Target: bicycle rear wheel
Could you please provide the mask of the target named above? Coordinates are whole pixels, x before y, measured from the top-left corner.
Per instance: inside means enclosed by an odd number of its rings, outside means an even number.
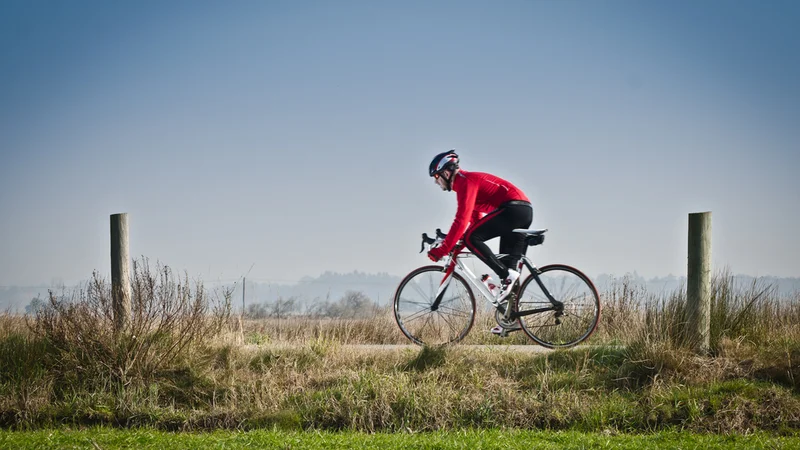
[[[587,339],[595,331],[600,315],[600,305],[599,296],[595,287],[589,278],[577,269],[564,265],[549,265],[539,269],[539,279],[555,300],[562,303],[563,307],[532,314],[520,316],[520,323],[524,332],[533,340],[544,347],[553,348],[563,348],[575,346]],[[517,302],[518,310],[521,312],[543,308],[549,308],[553,305],[535,280],[535,276],[531,275],[521,285]]]
[[[475,300],[471,289],[460,275],[454,273],[440,303],[436,309],[431,309],[444,274],[444,268],[440,266],[423,266],[409,273],[401,282],[395,294],[393,305],[396,322],[406,337],[418,345],[439,345],[461,341],[467,334],[473,325],[475,314]]]

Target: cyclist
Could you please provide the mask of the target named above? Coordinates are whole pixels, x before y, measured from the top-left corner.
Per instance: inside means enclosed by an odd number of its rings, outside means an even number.
[[[458,154],[453,150],[437,154],[431,162],[429,168],[429,176],[433,177],[442,190],[456,192],[458,205],[454,220],[444,241],[437,247],[432,248],[428,253],[428,257],[435,262],[451,252],[457,242],[462,236],[467,247],[499,276],[501,283],[500,290],[496,298],[498,303],[503,301],[511,291],[520,274],[515,268],[527,249],[527,244],[524,235],[511,231],[516,228],[527,228],[531,226],[533,211],[529,200],[521,190],[509,182],[492,174],[477,172],[469,172],[460,168]],[[500,236],[499,252],[508,255],[501,262],[484,241]]]

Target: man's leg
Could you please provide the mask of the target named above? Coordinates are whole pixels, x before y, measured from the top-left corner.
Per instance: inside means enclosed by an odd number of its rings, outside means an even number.
[[[504,217],[505,213],[505,207],[494,211],[485,216],[474,225],[465,235],[465,244],[474,254],[499,276],[501,281],[508,277],[508,268],[499,260],[491,249],[485,243],[486,240],[501,236],[508,227]]]
[[[499,250],[501,254],[506,254],[502,261],[508,268],[517,270],[517,266],[521,257],[525,255],[528,246],[524,235],[511,231],[514,229],[521,228],[528,229],[532,222],[532,207],[523,205],[509,205],[505,215],[507,218],[508,227],[501,235]]]

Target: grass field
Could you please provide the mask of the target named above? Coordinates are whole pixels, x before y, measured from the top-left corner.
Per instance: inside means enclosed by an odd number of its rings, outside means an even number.
[[[693,449],[704,450],[745,448],[750,449],[800,449],[800,437],[779,437],[765,434],[737,435],[716,435],[670,432],[636,435],[618,435],[599,433],[525,431],[471,430],[414,434],[408,433],[380,433],[372,434],[348,432],[290,432],[268,431],[192,433],[173,433],[151,430],[122,430],[103,428],[75,431],[53,430],[23,432],[0,432],[0,447],[50,449],[80,448],[93,449],[121,448],[142,449],[225,449],[254,448],[295,450],[356,448],[364,450],[375,449],[436,450],[459,449],[490,449],[505,450],[511,448],[561,449],[625,449],[638,450],[650,448]]]
[[[404,343],[389,310],[374,311],[374,316],[356,319],[300,317],[241,322],[230,316],[230,297],[212,301],[203,289],[162,269],[151,273],[141,268],[133,278],[133,318],[126,334],[113,333],[109,283],[98,279],[71,298],[54,298],[33,317],[0,316],[0,427],[7,430],[61,429],[100,426],[135,430],[140,428],[183,432],[279,429],[284,437],[303,432],[342,432],[341,439],[377,439],[395,432],[398,440],[421,434],[429,440],[470,429],[479,434],[507,430],[583,432],[589,440],[628,434],[630,439],[650,439],[680,431],[694,441],[725,439],[722,435],[792,437],[800,428],[800,297],[781,297],[764,286],[735,287],[729,276],[716,276],[712,294],[711,355],[697,355],[687,347],[685,337],[685,295],[682,291],[656,296],[622,282],[603,294],[603,317],[587,348],[534,354],[498,350],[486,351],[459,345],[442,348],[360,349],[350,344]],[[493,324],[491,315],[481,315],[467,343],[527,343],[522,335],[504,341],[485,332]],[[25,435],[6,434],[4,440]]]

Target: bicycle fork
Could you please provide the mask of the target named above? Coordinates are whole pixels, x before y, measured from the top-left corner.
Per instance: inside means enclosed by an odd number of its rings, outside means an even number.
[[[431,306],[431,311],[435,311],[438,310],[440,304],[449,286],[452,275],[455,269],[456,262],[454,257],[448,265],[444,276],[437,290],[437,294],[435,299]]]

